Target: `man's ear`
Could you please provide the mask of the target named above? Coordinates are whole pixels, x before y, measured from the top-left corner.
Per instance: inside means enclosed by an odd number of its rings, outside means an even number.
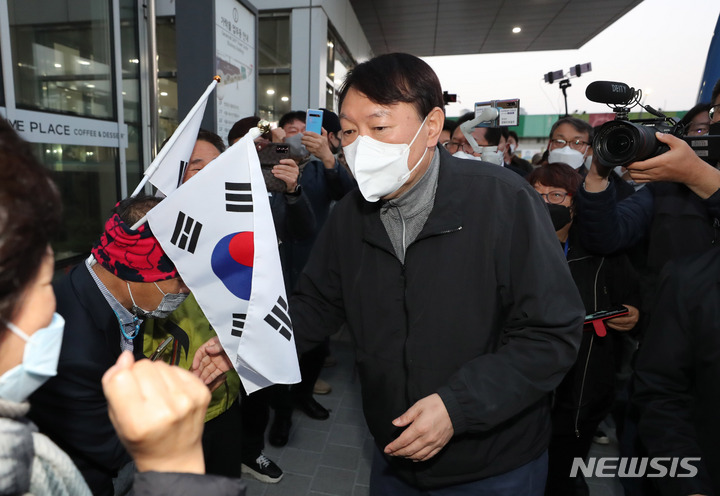
[[[442,131],[445,119],[445,115],[442,109],[438,107],[434,107],[427,116],[426,127],[428,131],[426,147],[434,147],[438,144],[439,137]]]

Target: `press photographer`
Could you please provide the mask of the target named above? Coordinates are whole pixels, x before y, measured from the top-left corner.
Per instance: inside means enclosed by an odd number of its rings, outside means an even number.
[[[587,250],[600,254],[616,253],[628,249],[644,239],[646,243],[644,264],[639,268],[642,280],[641,311],[647,316],[653,307],[656,286],[662,268],[668,261],[709,251],[720,237],[720,171],[699,157],[685,140],[671,134],[656,132],[648,126],[657,142],[668,147],[668,150],[641,161],[633,161],[626,166],[633,180],[640,183],[649,183],[622,202],[616,202],[614,185],[607,180],[610,169],[599,164],[597,150],[590,170],[582,187],[578,189],[575,200],[577,224],[581,242]],[[677,436],[674,441],[682,446],[665,446],[660,450],[647,444],[650,456],[660,456],[661,451],[678,449],[692,441]],[[639,421],[640,417],[637,411],[629,410],[626,422],[625,434],[633,433],[632,425]],[[720,103],[720,81],[712,91],[712,109],[717,110]],[[720,121],[720,114],[712,112],[709,116],[714,125]],[[633,439],[625,439],[621,446],[636,446]],[[653,330],[641,321],[642,335]],[[616,138],[618,151],[624,151],[622,139]],[[635,452],[622,454],[622,456],[648,456]],[[638,480],[623,479],[623,483],[638,484]],[[663,486],[667,481],[659,478],[658,483]],[[613,148],[605,142],[606,149],[611,152]],[[688,412],[688,418],[693,417],[693,412]],[[689,409],[694,407],[686,402]]]

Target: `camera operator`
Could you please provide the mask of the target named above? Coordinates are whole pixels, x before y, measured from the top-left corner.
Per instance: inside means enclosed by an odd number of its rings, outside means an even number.
[[[626,168],[635,182],[649,184],[622,202],[616,203],[614,185],[608,183],[608,171],[594,160],[582,187],[578,191],[576,202],[583,243],[591,250],[601,253],[610,253],[620,251],[634,245],[644,236],[648,236],[647,267],[651,279],[655,279],[663,265],[670,259],[703,252],[712,247],[720,235],[717,219],[720,215],[720,171],[699,158],[684,140],[668,134],[656,133],[657,140],[669,146],[669,151],[643,161],[629,164]],[[720,80],[712,92],[713,108],[720,104]],[[720,115],[715,111],[713,122],[720,121]]]
[[[627,165],[627,169],[634,182],[649,183],[628,198],[618,202],[615,196],[615,187],[607,178],[609,171],[594,160],[583,185],[578,191],[575,200],[577,221],[581,241],[588,250],[601,254],[614,253],[645,242],[643,264],[638,268],[641,274],[641,290],[643,319],[651,318],[639,326],[642,350],[642,337],[646,332],[655,332],[648,327],[659,321],[650,314],[656,298],[656,286],[662,269],[666,262],[682,257],[704,253],[712,248],[720,237],[720,171],[699,158],[685,141],[669,134],[656,133],[657,140],[669,146],[669,151],[648,159]],[[621,441],[621,451],[624,456],[637,455],[638,447],[634,427],[638,420],[638,413],[632,409],[627,412],[625,436]],[[643,481],[639,479],[622,479],[628,495],[645,494],[639,486]],[[720,121],[720,115],[713,111],[720,103],[720,80],[712,92],[711,121]]]

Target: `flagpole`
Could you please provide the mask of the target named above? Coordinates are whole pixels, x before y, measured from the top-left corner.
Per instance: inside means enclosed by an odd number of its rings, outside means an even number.
[[[216,75],[203,94],[200,98],[187,114],[185,118],[176,129],[171,137],[152,162],[149,168],[145,171],[143,179],[130,196],[134,197],[140,192],[152,175],[156,172],[160,164],[182,132],[202,105],[204,105],[210,93],[220,81],[221,77]]]

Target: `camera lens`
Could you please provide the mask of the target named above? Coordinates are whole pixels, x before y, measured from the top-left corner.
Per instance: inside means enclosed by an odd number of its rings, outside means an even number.
[[[628,121],[612,121],[602,125],[594,141],[594,151],[600,164],[607,167],[625,166],[636,161],[644,160],[655,155],[658,151],[658,143],[655,137],[655,127],[636,124]]]
[[[607,146],[608,151],[614,156],[620,156],[627,155],[632,148],[634,141],[628,130],[620,128],[608,137]]]

